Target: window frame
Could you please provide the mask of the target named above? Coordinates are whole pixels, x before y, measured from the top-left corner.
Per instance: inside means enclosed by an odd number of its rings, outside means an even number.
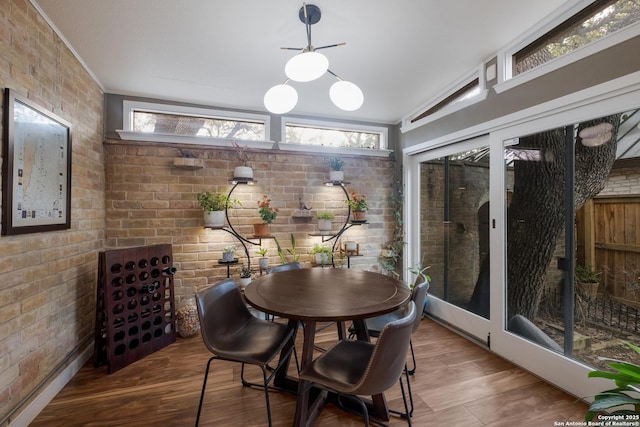
[[[498,60],[498,82],[494,87],[495,91],[499,94],[528,82],[592,55],[640,35],[640,22],[631,25],[590,43],[564,55],[553,59],[541,65],[513,76],[512,72],[514,55],[543,36],[561,25],[566,21],[592,4],[595,0],[576,0],[561,8],[548,19],[536,28],[531,30],[499,52],[497,56]]]
[[[401,132],[404,133],[434,121],[475,104],[483,101],[487,98],[489,90],[487,88],[486,75],[485,66],[491,61],[486,61],[479,65],[439,93],[404,117],[401,124]],[[478,84],[480,91],[477,95],[465,100],[443,106],[435,112],[417,120],[416,119],[419,115],[441,103],[449,98],[473,82],[474,80],[478,80]]]
[[[200,145],[219,146],[229,147],[231,138],[224,138],[190,135],[167,134],[133,131],[133,115],[135,111],[140,111],[153,113],[179,115],[231,120],[262,122],[264,126],[265,138],[270,137],[271,127],[271,116],[264,114],[250,113],[215,109],[158,103],[129,100],[123,100],[123,129],[116,130],[122,139],[137,141],[145,141],[175,143],[183,143]],[[273,141],[267,140],[247,140],[234,138],[234,140],[240,141],[245,145],[254,148],[271,148]]]
[[[341,122],[318,119],[309,119],[290,116],[283,116],[281,122],[281,141],[278,145],[281,150],[331,153],[336,154],[355,154],[367,156],[387,157],[393,151],[388,148],[388,127]],[[300,126],[328,130],[351,131],[355,131],[380,134],[380,143],[378,149],[372,149],[348,147],[337,147],[291,143],[286,142],[286,126]]]

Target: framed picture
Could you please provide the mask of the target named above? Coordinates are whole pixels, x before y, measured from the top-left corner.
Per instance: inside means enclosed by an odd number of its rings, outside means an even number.
[[[13,235],[66,229],[70,228],[71,172],[71,127],[69,123],[12,90],[7,88],[4,94],[3,150],[2,181],[2,235]]]

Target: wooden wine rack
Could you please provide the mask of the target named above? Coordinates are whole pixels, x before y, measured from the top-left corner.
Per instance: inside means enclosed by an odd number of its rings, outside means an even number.
[[[97,290],[94,366],[108,365],[108,372],[112,373],[174,342],[176,338],[174,291],[173,276],[175,272],[173,265],[172,247],[169,243],[150,246],[104,251],[99,253],[99,266]]]

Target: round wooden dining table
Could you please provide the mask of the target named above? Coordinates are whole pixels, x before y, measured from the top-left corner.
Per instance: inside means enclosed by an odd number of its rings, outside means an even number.
[[[288,319],[295,329],[300,321],[304,324],[304,339],[300,363],[302,368],[313,360],[314,341],[317,322],[336,321],[341,326],[346,321],[353,321],[358,339],[368,339],[364,319],[391,312],[407,304],[411,297],[410,289],[402,282],[391,277],[377,273],[353,269],[317,268],[310,268],[278,272],[259,277],[250,283],[244,290],[245,299],[250,305],[263,312]],[[327,397],[327,393],[320,393],[310,406],[309,401],[309,390],[298,397],[294,426],[305,426],[312,425],[324,406]],[[384,395],[372,396],[370,410],[373,415],[388,421],[389,413]],[[276,385],[286,388],[291,388],[293,383],[301,391],[309,388],[286,376],[285,367],[282,374],[275,377]],[[344,338],[344,328],[340,329],[339,338]]]

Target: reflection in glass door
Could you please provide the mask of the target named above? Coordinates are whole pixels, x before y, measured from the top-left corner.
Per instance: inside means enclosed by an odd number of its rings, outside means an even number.
[[[536,344],[593,367],[606,368],[599,356],[633,360],[636,355],[623,344],[624,340],[640,343],[640,293],[635,293],[640,263],[640,227],[635,226],[640,220],[640,186],[628,180],[632,176],[640,177],[637,166],[631,166],[640,152],[636,147],[640,138],[640,113],[634,110],[615,114],[521,137],[505,145],[504,152],[507,192],[507,268],[505,316],[508,330]],[[585,283],[591,278],[596,283]]]
[[[489,159],[489,147],[477,143],[465,145],[462,150],[423,161],[420,165],[420,200],[421,260],[414,260],[430,266],[428,273],[431,277],[430,295],[437,298],[435,310],[445,305],[484,317],[489,318]],[[455,319],[444,319],[463,329],[465,325],[457,324],[462,318],[454,314]],[[482,333],[477,337],[483,340],[487,338],[487,333]],[[448,316],[441,311],[437,315],[444,317]]]

